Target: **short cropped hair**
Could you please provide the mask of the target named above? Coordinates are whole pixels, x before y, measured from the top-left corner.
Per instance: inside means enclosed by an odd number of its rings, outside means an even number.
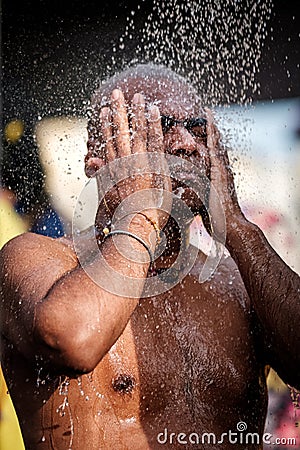
[[[196,89],[185,78],[164,66],[151,63],[139,64],[128,68],[101,82],[101,84],[92,96],[91,100],[88,125],[88,152],[90,156],[96,156],[100,142],[100,131],[99,114],[102,107],[108,105],[112,91],[117,88],[123,91],[125,97],[138,92],[143,94],[146,102],[155,104],[156,98],[165,96],[167,99],[171,95],[176,99],[188,98],[193,103],[200,103],[199,95]],[[130,81],[134,80],[135,92],[130,93]]]

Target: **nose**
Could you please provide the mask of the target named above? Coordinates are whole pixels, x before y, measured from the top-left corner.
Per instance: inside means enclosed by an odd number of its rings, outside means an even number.
[[[197,145],[195,140],[193,136],[184,126],[180,125],[176,125],[171,128],[166,134],[164,140],[165,147],[169,150],[171,154],[178,155],[184,152],[190,154],[197,150]]]

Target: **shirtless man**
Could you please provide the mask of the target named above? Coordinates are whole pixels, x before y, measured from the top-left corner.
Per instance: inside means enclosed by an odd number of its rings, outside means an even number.
[[[210,112],[205,110],[207,138],[196,127],[193,118],[204,117],[197,94],[189,84],[169,71],[149,65],[133,68],[108,81],[93,98],[93,118],[90,122],[86,172],[89,176],[104,165],[129,154],[152,152],[176,155],[192,162],[209,176],[216,189],[226,217],[226,246],[232,257],[223,257],[211,279],[199,284],[198,270],[204,260],[201,253],[187,277],[159,296],[143,298],[143,288],[150,264],[148,254],[154,252],[156,227],[165,231],[168,241],[166,250],[155,262],[155,271],[161,272],[172,264],[182,241],[166,210],[150,209],[132,216],[129,231],[146,243],[146,247],[133,236],[118,235],[98,241],[102,254],[112,270],[124,275],[124,292],[130,292],[130,279],[139,279],[135,289],[139,296],[114,294],[92,280],[78,262],[77,255],[67,241],[28,233],[11,240],[1,251],[1,296],[2,366],[16,410],[27,449],[95,449],[139,450],[169,448],[226,449],[261,449],[267,404],[266,369],[271,365],[284,381],[300,389],[300,331],[299,278],[271,248],[259,228],[246,220],[239,207],[226,155]],[[164,188],[166,192],[178,189],[178,183],[166,177],[130,177],[107,198],[109,213],[132,193],[144,189]],[[188,188],[182,197],[196,215],[201,209],[201,203]],[[124,244],[129,249],[133,247],[144,257],[143,261],[131,261],[120,248]],[[107,209],[100,204],[97,221],[106,220]],[[214,209],[216,197],[211,190],[209,204]],[[221,231],[216,216],[213,225],[217,236]],[[162,129],[160,115],[169,118]],[[242,422],[249,433],[258,434],[246,438]]]

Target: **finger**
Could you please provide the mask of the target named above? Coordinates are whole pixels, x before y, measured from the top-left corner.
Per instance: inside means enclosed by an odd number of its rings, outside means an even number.
[[[116,160],[117,156],[114,146],[112,127],[112,110],[108,107],[103,107],[100,112],[100,124],[101,136],[104,148],[103,157],[108,166],[111,179],[114,185],[114,181],[116,176],[114,166],[112,162]],[[106,223],[108,223],[108,219],[111,219],[112,214],[118,203],[118,194],[115,185],[113,187],[109,192],[105,192],[106,186],[102,185],[101,180],[97,179],[97,187],[102,199],[98,209],[97,221],[96,222],[104,228]]]
[[[207,109],[206,112],[207,116],[208,134],[208,140],[207,145],[211,155],[213,157],[221,159],[228,169],[230,168],[230,163],[227,150],[225,146],[221,142],[221,138],[220,133],[213,120],[213,116],[210,110]]]
[[[87,145],[88,149],[88,156],[93,157],[100,157],[103,155],[99,153],[102,151],[101,150],[100,127],[100,109],[96,108],[95,109],[92,116],[89,120],[87,125],[88,137]]]
[[[148,141],[148,148],[149,152],[157,152],[164,153],[163,135],[160,116],[159,108],[156,106],[152,106],[149,110],[149,118]]]
[[[206,118],[207,122],[206,126],[207,136],[207,147],[209,151],[210,157],[213,163],[218,157],[219,140],[220,138],[219,133],[214,123],[213,119],[213,115],[211,111],[207,107],[205,110],[206,114]]]
[[[158,106],[152,105],[149,110],[148,131],[148,153],[157,153],[164,154],[164,138],[162,130],[160,112]],[[171,191],[171,182],[169,176],[169,171],[167,166],[167,162],[163,159],[156,163],[156,174],[153,178],[152,184],[157,187],[162,187],[166,190]],[[151,158],[151,155],[148,154],[148,157]]]
[[[147,149],[147,133],[145,113],[145,104],[144,97],[140,94],[136,93],[133,98],[132,103],[132,153],[145,153]]]
[[[100,113],[97,109],[94,114],[94,117],[89,121],[88,126],[88,132],[89,138],[87,144],[88,151],[85,157],[85,172],[88,177],[93,176],[105,163],[103,144],[100,134],[101,133],[100,124]]]
[[[128,124],[127,111],[123,94],[120,90],[116,89],[112,92],[111,99],[112,117],[114,128],[114,133],[116,146],[117,156],[122,157],[127,156],[131,154],[130,139],[129,128]]]
[[[112,129],[111,124],[112,126],[112,115],[111,111],[109,107],[103,107],[100,113],[101,125],[101,130],[102,138],[105,146],[104,159],[105,157],[107,163],[111,163],[110,162],[115,160],[116,158],[116,153],[113,142]]]
[[[212,112],[208,109],[206,109],[207,123],[207,145],[212,164],[220,162],[229,170],[230,168],[230,163],[227,151],[225,146],[221,144],[220,139],[221,141],[220,133],[214,122]]]

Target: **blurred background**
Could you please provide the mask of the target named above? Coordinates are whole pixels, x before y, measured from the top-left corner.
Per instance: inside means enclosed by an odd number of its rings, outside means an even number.
[[[163,36],[144,23],[156,24],[154,16],[159,10],[159,2],[147,0],[134,1],[32,0],[2,0],[1,8],[2,20],[1,71],[2,93],[2,124],[0,212],[0,246],[12,237],[27,230],[55,237],[69,233],[76,199],[86,182],[83,170],[83,161],[86,150],[86,128],[90,95],[102,80],[139,56],[137,49],[144,42],[149,47],[147,40],[140,38],[151,31],[154,39]],[[300,75],[299,14],[296,1],[265,1],[270,7],[261,33],[265,36],[259,41],[253,40],[253,48],[259,49],[257,63],[249,75],[245,66],[235,71],[236,79],[219,89],[215,107],[220,125],[232,150],[231,156],[240,200],[246,215],[260,226],[275,249],[292,268],[300,273],[299,247],[300,175]],[[266,430],[281,438],[297,436],[300,442],[298,423],[300,410],[292,403],[290,391],[273,371],[269,379],[269,408]],[[22,441],[5,383],[2,378],[0,400],[1,413],[0,428],[0,449],[7,450],[22,448]],[[250,89],[255,76],[255,86],[246,99],[228,95],[231,85],[247,84],[248,76]],[[243,2],[236,1],[228,2],[231,8],[239,7],[239,14],[243,13]],[[257,16],[252,22],[254,29],[260,21]],[[251,14],[251,9],[245,7],[245,17]],[[187,11],[186,20],[191,22],[192,14]],[[236,60],[228,57],[229,64],[234,65]],[[207,0],[200,5],[215,5]],[[287,444],[273,449],[290,448]],[[157,29],[165,25],[161,22],[157,22]],[[193,35],[192,26],[187,34]]]

